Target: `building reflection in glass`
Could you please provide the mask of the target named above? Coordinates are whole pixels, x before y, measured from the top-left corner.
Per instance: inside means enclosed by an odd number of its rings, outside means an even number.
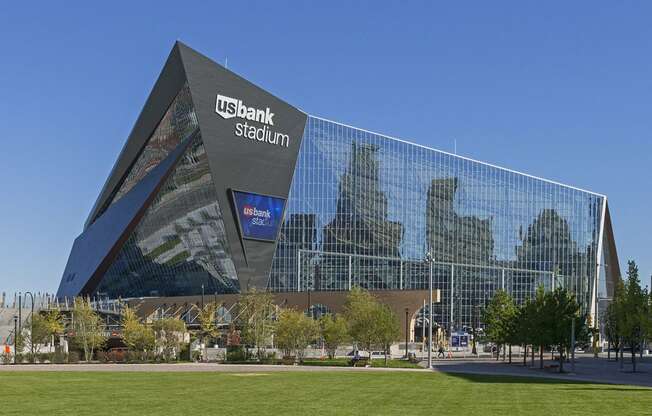
[[[531,295],[538,285],[565,285],[575,291],[585,307],[589,301],[588,293],[595,278],[603,196],[518,173],[313,117],[309,117],[288,200],[286,220],[271,271],[269,290],[347,290],[349,282],[371,289],[425,289],[428,284],[428,266],[424,264],[425,255],[430,250],[436,263],[433,267],[434,286],[442,291],[442,303],[434,307],[437,321],[448,325],[452,318],[456,326],[469,325],[477,312],[500,287],[509,290],[520,301]]]

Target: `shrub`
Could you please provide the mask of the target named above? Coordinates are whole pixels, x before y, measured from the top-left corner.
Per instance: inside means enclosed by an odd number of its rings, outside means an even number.
[[[226,357],[227,361],[231,362],[236,361],[246,361],[246,353],[243,347],[241,346],[228,346],[227,349]]]
[[[261,362],[264,364],[275,364],[277,363],[277,359],[276,352],[271,351],[273,352],[266,353],[262,355]]]
[[[49,353],[38,353],[37,355],[37,359],[39,363],[46,363],[51,362],[51,354]]]
[[[68,363],[72,364],[76,364],[79,363],[80,359],[80,353],[77,351],[70,351],[68,355]]]
[[[58,364],[62,364],[68,362],[68,358],[66,354],[59,348],[58,347],[52,355],[51,363],[52,362]]]
[[[2,356],[2,364],[6,364],[4,365],[11,364],[13,361],[13,356],[10,354],[3,353]]]
[[[369,363],[369,362],[368,358],[360,358],[358,359],[354,359],[350,360],[350,365],[353,367],[366,367]]]
[[[296,357],[294,356],[284,356],[281,361],[283,365],[294,365],[296,362]]]

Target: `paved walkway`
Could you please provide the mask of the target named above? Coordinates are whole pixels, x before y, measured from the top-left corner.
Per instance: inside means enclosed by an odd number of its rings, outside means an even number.
[[[646,358],[637,365],[637,373],[631,373],[631,365],[626,357],[624,371],[620,371],[620,363],[609,361],[605,358],[598,359],[588,356],[582,356],[577,359],[574,373],[559,374],[556,369],[539,370],[539,362],[535,360],[535,368],[527,367],[522,367],[522,361],[515,359],[511,365],[505,362],[485,359],[468,359],[434,360],[433,370],[444,373],[460,375],[469,374],[498,375],[579,381],[652,387],[652,358]],[[217,372],[240,373],[297,372],[330,372],[335,371],[380,372],[425,372],[425,369],[354,368],[346,367],[296,366],[264,365],[242,365],[199,363],[180,363],[176,364],[96,364],[10,365],[0,365],[0,372],[47,371],[60,371],[83,372],[87,371],[110,372]],[[555,362],[545,360],[544,365],[549,366]],[[569,362],[565,367],[565,371],[570,371],[571,367]]]
[[[49,371],[62,371],[83,372],[87,371],[108,372],[218,372],[241,373],[280,372],[316,372],[349,371],[374,372],[425,372],[425,369],[378,368],[350,367],[304,366],[269,365],[247,364],[243,365],[233,364],[193,363],[174,363],[170,364],[48,364],[42,365],[38,364],[0,365],[0,372]]]
[[[632,368],[629,357],[625,357],[624,369],[620,371],[620,363],[609,361],[605,358],[596,359],[591,356],[579,356],[576,361],[575,371],[571,373],[571,364],[566,362],[563,369],[569,373],[559,374],[557,368],[539,369],[539,362],[537,357],[534,368],[529,367],[531,363],[529,359],[527,368],[522,366],[522,359],[515,358],[512,365],[501,361],[476,359],[466,360],[462,359],[444,360],[438,360],[433,363],[433,369],[444,373],[459,374],[504,375],[510,376],[533,377],[613,384],[634,385],[652,387],[652,358],[644,358],[642,362],[637,356],[637,373],[631,373]],[[543,366],[558,365],[558,363],[546,359]]]

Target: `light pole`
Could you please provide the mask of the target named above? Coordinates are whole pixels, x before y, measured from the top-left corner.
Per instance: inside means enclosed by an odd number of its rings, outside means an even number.
[[[33,326],[34,312],[34,297],[32,293],[28,291],[29,292],[25,292],[25,296],[30,295],[31,305],[30,327],[30,344],[31,356],[30,360],[33,364],[34,362],[34,347],[33,332],[34,324]]]
[[[408,359],[408,350],[409,330],[409,308],[405,307],[405,334],[406,332],[405,339],[405,358]]]
[[[17,355],[17,345],[18,327],[18,323],[19,317],[16,315],[14,315],[14,351],[13,364],[16,365],[17,361],[16,359]]]
[[[428,313],[429,317],[428,332],[428,368],[431,369],[432,367],[432,335],[433,315],[432,311],[433,295],[433,282],[432,275],[433,271],[432,268],[433,260],[432,256],[429,251],[426,256],[427,261],[429,266],[429,296]]]
[[[201,308],[203,312],[204,306],[204,284],[201,285],[202,290],[201,303]]]
[[[19,292],[18,297],[18,328],[19,332],[22,332],[22,294],[23,293]]]

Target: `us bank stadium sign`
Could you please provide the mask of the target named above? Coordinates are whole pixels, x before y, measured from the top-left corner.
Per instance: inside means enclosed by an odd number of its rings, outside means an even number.
[[[289,147],[289,135],[275,131],[274,128],[274,114],[268,106],[264,109],[246,106],[242,100],[237,99],[218,94],[216,101],[215,112],[225,119],[239,118],[245,121],[235,123],[234,134],[239,137],[259,142],[263,142],[284,147]]]

